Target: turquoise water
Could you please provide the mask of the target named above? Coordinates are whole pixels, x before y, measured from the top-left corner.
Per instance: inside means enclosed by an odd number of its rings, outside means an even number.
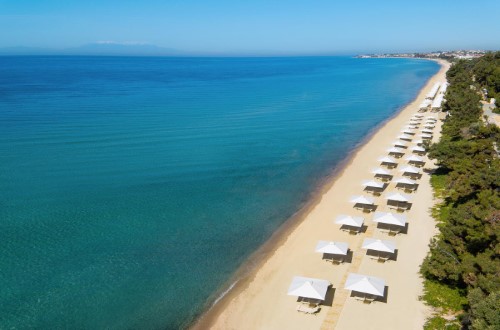
[[[310,197],[314,190],[367,134],[412,99],[430,76],[437,72],[438,64],[429,61],[398,59],[356,59],[345,57],[279,58],[127,58],[97,57],[0,57],[0,328],[173,329],[185,326],[200,312],[209,297],[228,280],[237,267]]]

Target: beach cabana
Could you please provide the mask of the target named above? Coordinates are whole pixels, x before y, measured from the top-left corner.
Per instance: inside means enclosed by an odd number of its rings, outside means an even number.
[[[405,142],[400,140],[396,140],[395,142],[394,140],[392,144],[396,147],[401,148],[405,148],[405,150],[408,146],[409,145]]]
[[[344,289],[351,290],[353,296],[357,299],[361,300],[366,303],[370,303],[378,297],[384,297],[385,293],[385,281],[380,278],[364,275],[353,273],[349,273],[345,284]]]
[[[414,165],[418,167],[421,167],[425,165],[425,163],[424,159],[416,155],[410,155],[405,158],[408,162],[410,164]]]
[[[387,232],[389,235],[393,236],[401,232],[402,229],[406,228],[406,216],[392,213],[390,212],[375,212],[373,217],[373,221],[377,223],[379,228],[383,231]]]
[[[426,99],[419,105],[419,112],[425,112],[431,104],[432,102],[430,100]]]
[[[381,168],[376,168],[371,171],[372,175],[373,173],[376,179],[377,178],[385,182],[389,181],[392,179],[393,175],[388,170]]]
[[[319,241],[316,246],[315,252],[323,253],[323,260],[330,261],[335,264],[339,264],[345,261],[345,258],[348,252],[348,244],[343,242],[323,241]]]
[[[442,94],[438,94],[436,98],[434,100],[431,105],[431,110],[437,112],[441,107],[444,101],[444,95]]]
[[[432,123],[425,123],[424,126],[424,128],[431,129],[435,128],[435,125]]]
[[[413,117],[419,118],[423,118],[424,116],[424,115],[416,113],[416,114],[413,115]]]
[[[326,294],[330,285],[331,285],[329,281],[321,279],[311,278],[298,276],[294,276],[288,290],[288,295],[295,296],[299,298],[299,302],[307,303],[309,306],[298,306],[297,310],[301,312],[312,313],[316,313],[319,309],[318,304],[325,300]],[[311,308],[309,310],[305,308]]]
[[[406,134],[402,134],[397,137],[397,138],[404,141],[412,141],[413,137],[414,136]]]
[[[364,219],[363,217],[344,215],[340,215],[335,219],[335,223],[341,225],[341,230],[349,232],[349,233],[354,235],[358,233],[362,230]]]
[[[420,178],[421,176],[420,169],[414,166],[408,165],[405,166],[400,169],[400,172],[404,173],[403,174],[403,176],[408,176],[412,178]]]
[[[439,89],[440,85],[440,83],[435,83],[432,87],[430,91],[427,93],[426,98],[432,100],[436,95]]]
[[[428,140],[432,139],[432,135],[430,134],[420,134],[419,137],[424,140]]]
[[[397,167],[398,163],[395,159],[389,156],[382,156],[384,157],[380,157],[378,160],[381,164],[381,165],[385,166],[389,168],[393,168]]]
[[[396,250],[396,246],[395,242],[388,240],[383,240],[372,238],[367,238],[363,240],[362,249],[367,249],[367,256],[380,262],[384,262],[388,260],[394,254]]]
[[[350,202],[354,204],[354,208],[361,209],[366,212],[368,212],[372,211],[375,207],[373,198],[364,196],[355,196],[351,197]]]
[[[364,186],[364,190],[372,193],[376,195],[380,195],[380,194],[385,188],[387,186],[383,183],[377,181],[371,180],[366,180],[362,182],[362,186]]]
[[[417,182],[408,178],[401,178],[394,181],[396,184],[396,188],[400,188],[405,190],[405,192],[410,192],[415,191],[418,185]]]
[[[424,133],[429,134],[433,134],[433,130],[429,129],[422,129],[421,132]]]
[[[411,149],[413,153],[421,155],[423,155],[427,152],[426,151],[423,147],[417,146],[416,146]]]
[[[391,208],[393,208],[399,211],[408,210],[411,206],[411,202],[410,204],[411,197],[408,195],[397,192],[395,192],[388,194],[385,198],[387,201],[387,205]]]
[[[426,119],[427,121],[431,120],[432,121],[437,121],[437,118],[434,116],[427,116]]]
[[[414,130],[413,132],[412,129],[408,128],[404,128],[399,132],[410,135],[414,135],[416,134]]]
[[[391,155],[396,156],[394,157],[399,158],[401,157],[405,154],[405,150],[401,148],[393,147],[388,149],[387,150],[388,154]]]

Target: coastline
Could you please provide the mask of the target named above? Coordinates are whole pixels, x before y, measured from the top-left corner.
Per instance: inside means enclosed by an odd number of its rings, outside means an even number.
[[[340,232],[337,225],[331,223],[334,216],[342,213],[349,214],[353,212],[344,205],[334,205],[341,203],[345,205],[352,191],[361,194],[362,190],[359,180],[349,184],[341,199],[338,190],[344,191],[344,180],[360,176],[364,179],[369,179],[371,175],[358,169],[354,163],[359,162],[359,157],[369,161],[369,167],[377,167],[376,160],[389,145],[380,143],[379,138],[393,140],[404,122],[413,114],[426,93],[436,81],[445,81],[445,73],[450,65],[444,61],[434,60],[441,65],[439,71],[428,80],[415,98],[371,131],[364,140],[357,145],[323,182],[313,194],[309,201],[294,215],[282,224],[278,229],[237,271],[225,287],[215,293],[211,300],[213,306],[205,306],[205,312],[191,324],[190,329],[211,329],[274,328],[278,326],[289,328],[319,328],[335,308],[335,301],[343,289],[338,283],[341,279],[331,273],[345,273],[349,265],[334,266],[323,263],[319,255],[314,253],[314,242],[321,239],[330,239],[348,241],[350,245],[360,238],[360,235],[353,239]],[[334,306],[326,306],[313,321],[308,315],[300,315],[295,311],[296,299],[286,296],[286,289],[293,275],[284,275],[285,271],[281,268],[289,269],[295,275],[308,276],[328,279],[335,289]],[[342,313],[351,314],[347,311],[340,310],[335,321],[338,326],[344,325],[348,328],[355,325],[343,321]],[[428,224],[425,246],[436,231],[433,220]],[[370,216],[365,216],[365,223],[370,225]],[[422,326],[425,319],[420,316],[418,323]],[[422,260],[427,251],[425,250],[419,252]],[[277,301],[268,300],[269,296],[277,296]],[[365,273],[371,275],[369,271],[373,265],[368,265]],[[428,178],[424,177],[420,182],[422,187]],[[390,266],[397,266],[403,263],[399,260]],[[279,287],[271,284],[281,279]],[[433,205],[427,201],[424,207],[429,208]],[[269,295],[265,289],[275,292]],[[378,148],[371,148],[375,142]],[[297,266],[288,266],[293,264],[297,260]],[[363,268],[363,263],[357,268]],[[275,274],[279,268],[280,274]]]

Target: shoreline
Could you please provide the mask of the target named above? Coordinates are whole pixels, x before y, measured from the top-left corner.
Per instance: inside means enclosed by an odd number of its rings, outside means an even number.
[[[224,313],[234,304],[234,300],[242,298],[256,280],[256,278],[262,270],[278,253],[290,239],[323,201],[324,197],[334,188],[336,183],[350,170],[355,160],[374,139],[379,134],[404,113],[409,111],[413,113],[412,105],[416,104],[435,81],[446,72],[449,64],[443,60],[423,59],[439,62],[440,66],[438,72],[427,80],[425,84],[415,97],[389,117],[371,130],[363,140],[359,142],[337,166],[333,168],[332,172],[319,183],[317,189],[311,193],[309,200],[292,216],[283,223],[279,227],[264,244],[251,254],[249,258],[241,265],[227,283],[216,292],[208,301],[203,313],[189,324],[188,329],[225,328],[236,328],[234,323],[230,324],[226,322],[220,322]],[[329,219],[331,230],[336,231],[335,225],[331,225],[331,219]],[[286,296],[286,292],[280,292],[281,295]],[[248,303],[252,298],[244,300]],[[317,257],[316,262],[322,262]],[[338,291],[343,288],[335,287]],[[295,275],[308,275],[298,273]],[[297,314],[294,309],[290,311]],[[337,270],[330,267],[330,270]],[[308,246],[303,248],[307,250]]]

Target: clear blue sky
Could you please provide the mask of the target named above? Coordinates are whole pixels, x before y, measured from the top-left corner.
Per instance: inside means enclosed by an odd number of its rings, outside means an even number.
[[[58,48],[71,47],[102,41],[149,43],[160,46],[195,52],[224,53],[315,53],[322,54],[393,51],[420,51],[463,48],[474,49],[500,49],[499,0],[321,0],[121,0],[0,0],[0,47],[28,46]]]

